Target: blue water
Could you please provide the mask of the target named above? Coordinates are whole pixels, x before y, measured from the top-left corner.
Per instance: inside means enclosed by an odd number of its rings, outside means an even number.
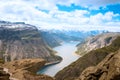
[[[58,52],[57,55],[61,56],[63,59],[61,63],[60,61],[60,63],[48,66],[39,71],[38,73],[43,74],[44,74],[48,75],[53,76],[59,71],[70,64],[71,63],[78,59],[80,56],[76,55],[75,52],[77,50],[76,45],[79,43],[77,42],[71,42],[67,43],[62,43],[62,46],[59,46],[53,49]]]

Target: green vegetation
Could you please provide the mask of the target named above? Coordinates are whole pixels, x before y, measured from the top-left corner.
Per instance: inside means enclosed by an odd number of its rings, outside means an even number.
[[[56,74],[55,78],[58,80],[66,80],[75,79],[75,78],[80,76],[81,72],[85,69],[90,66],[95,66],[101,61],[110,53],[115,52],[120,49],[120,37],[117,37],[112,43],[111,45],[98,49],[92,51],[88,53],[82,57],[78,59],[78,60],[74,62],[70,65],[62,70]]]
[[[34,30],[16,30],[10,29],[4,28],[6,29],[3,28],[1,29],[0,30],[0,39],[5,41],[16,40],[26,39],[24,40],[29,39],[36,39],[40,37],[40,36],[39,32],[33,29]]]
[[[31,31],[29,32],[25,31],[27,32],[22,31],[20,35],[21,36],[21,40],[22,39],[28,40],[26,39],[30,40],[28,39],[36,39],[40,38],[40,36],[38,32],[36,31]],[[23,35],[23,33],[24,33],[24,34]]]
[[[0,54],[5,54],[5,52],[6,51],[2,50],[1,49]]]
[[[4,60],[3,60],[1,55],[5,54],[5,51],[1,50],[0,53],[0,63],[4,63]]]
[[[110,46],[108,46],[95,50],[94,50],[89,53],[98,53],[96,54],[101,53],[109,53],[117,51],[120,47],[120,37],[118,37],[118,38],[114,40]]]
[[[5,62],[4,61],[3,59],[0,59],[0,64]]]

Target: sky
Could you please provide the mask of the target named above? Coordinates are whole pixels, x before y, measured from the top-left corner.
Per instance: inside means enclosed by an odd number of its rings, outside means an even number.
[[[57,29],[64,30],[62,29],[69,30],[96,30],[94,29],[100,30],[119,31],[120,33],[120,0],[0,0],[0,20],[15,22],[25,22],[36,26],[40,29]]]

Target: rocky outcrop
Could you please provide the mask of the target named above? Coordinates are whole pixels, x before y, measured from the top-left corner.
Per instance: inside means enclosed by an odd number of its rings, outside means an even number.
[[[24,74],[25,80],[55,80],[55,79],[49,76],[45,75],[36,75],[29,72],[27,72]]]
[[[87,67],[94,66],[98,65],[99,63],[100,62],[109,54],[112,52],[114,52],[120,49],[120,37],[118,37],[112,42],[113,43],[108,46],[94,50],[91,51],[80,58],[76,61],[71,64],[63,69],[64,70],[59,71],[55,76],[56,79],[59,80],[73,80],[78,78],[83,71],[83,70],[87,68]],[[95,80],[93,79],[88,79],[91,80]]]
[[[106,57],[105,59],[100,62],[97,66],[86,68],[88,69],[84,70],[79,78],[79,79],[76,80],[120,80],[120,50],[115,53],[112,53],[107,56]]]
[[[44,66],[45,62],[46,64],[45,60],[41,59],[24,59],[20,60],[14,60],[16,61],[7,62],[4,64],[3,65],[4,67],[10,70],[10,72],[20,69],[29,71],[34,73],[38,71],[40,68],[40,67]]]
[[[9,79],[10,75],[4,71],[3,72],[3,68],[1,66],[0,69],[0,80],[11,80]]]
[[[76,53],[82,56],[91,51],[92,50],[93,50],[104,47],[105,46],[107,46],[111,44],[113,40],[115,40],[117,37],[118,35],[119,37],[120,33],[114,33],[110,32],[112,33],[105,33],[98,35],[94,37],[88,38],[85,42],[78,45],[77,44],[78,49]]]
[[[25,59],[21,60],[17,60],[9,62],[6,63],[1,66],[4,67],[6,70],[5,71],[10,74],[10,79],[14,79],[13,78],[15,79],[22,80],[54,80],[54,79],[48,76],[44,75],[37,75],[36,73],[39,69],[45,65],[46,61],[42,59]]]
[[[0,59],[4,59],[4,61],[11,61],[23,59],[34,58],[42,58],[49,62],[60,60],[61,60],[61,58],[57,56],[54,55],[55,52],[46,44],[42,38],[41,34],[37,29],[36,27],[28,24],[22,23],[15,23],[7,22],[3,21],[3,23],[1,20],[0,25]]]

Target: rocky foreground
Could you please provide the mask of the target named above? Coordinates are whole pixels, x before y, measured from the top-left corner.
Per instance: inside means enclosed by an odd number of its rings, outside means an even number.
[[[10,74],[6,73],[4,70],[4,68],[0,67],[0,80],[9,80]]]
[[[120,50],[114,53],[112,53],[105,57],[107,58],[104,59],[96,66],[89,67],[83,71],[79,78],[75,80],[120,80]]]
[[[2,76],[0,76],[0,78],[4,78],[2,79],[0,79],[1,80],[55,80],[53,78],[46,75],[37,75],[36,73],[39,69],[45,65],[46,61],[42,59],[25,59],[21,60],[18,60],[10,62],[8,62],[0,66],[4,67],[2,71],[2,73],[7,73]]]

